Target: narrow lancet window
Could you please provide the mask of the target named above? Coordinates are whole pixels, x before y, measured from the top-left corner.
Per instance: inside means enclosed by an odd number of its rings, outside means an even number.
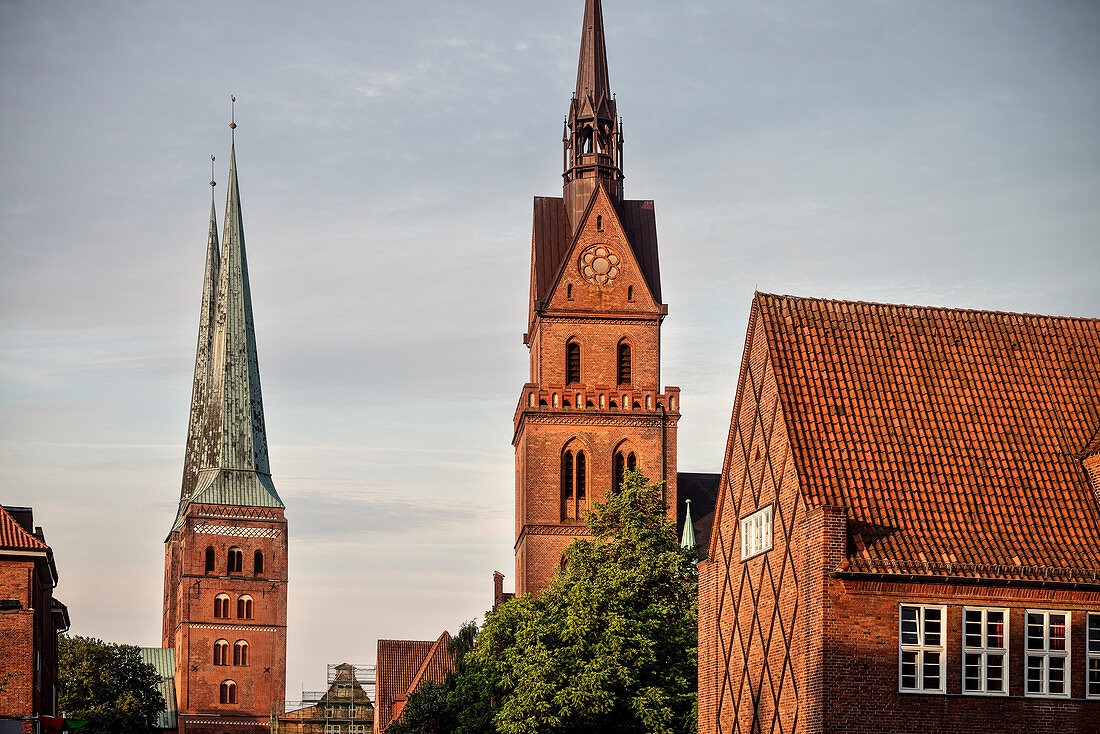
[[[629,344],[625,342],[620,342],[618,349],[618,381],[620,385],[627,385],[631,384],[632,372],[632,363],[631,348]]]
[[[209,575],[215,573],[216,569],[216,557],[214,547],[208,547],[205,551],[205,574]]]
[[[567,343],[566,352],[566,384],[572,385],[580,383],[581,361],[581,348],[578,342],[572,340]]]
[[[264,556],[262,550],[256,550],[254,554],[254,576],[263,576],[264,572]]]

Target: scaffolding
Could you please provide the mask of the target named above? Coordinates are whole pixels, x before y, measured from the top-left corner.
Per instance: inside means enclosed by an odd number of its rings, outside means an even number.
[[[375,665],[357,665],[343,663],[327,665],[327,691],[303,691],[299,701],[285,701],[279,711],[273,710],[271,718],[271,734],[368,734],[373,731],[376,669]],[[277,702],[272,708],[280,707]]]

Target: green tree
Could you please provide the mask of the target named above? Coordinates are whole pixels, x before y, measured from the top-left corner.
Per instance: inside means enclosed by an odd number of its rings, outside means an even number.
[[[687,734],[696,728],[697,577],[692,554],[680,550],[673,523],[668,520],[661,484],[652,485],[638,472],[629,472],[619,491],[597,505],[585,520],[594,538],[575,542],[566,551],[566,566],[540,597],[523,596],[489,614],[450,699],[457,704],[458,732],[470,734],[492,731],[513,734],[584,732],[645,732],[649,734]]]
[[[154,731],[155,718],[166,706],[159,689],[160,677],[153,666],[142,662],[138,647],[108,643],[94,638],[61,635],[59,639],[59,676],[58,707],[68,719],[87,719],[90,723],[80,730],[86,734],[144,734]]]

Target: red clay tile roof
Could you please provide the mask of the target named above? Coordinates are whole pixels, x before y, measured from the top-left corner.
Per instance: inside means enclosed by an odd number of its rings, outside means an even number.
[[[383,731],[399,713],[400,707],[395,711],[395,702],[402,701],[426,679],[442,683],[446,673],[453,670],[453,662],[447,653],[450,635],[445,631],[436,641],[379,640],[376,664],[376,693],[375,702],[378,730]]]
[[[763,323],[802,489],[807,502],[848,507],[852,569],[1100,581],[1100,502],[1078,457],[1093,441],[1100,423],[1100,320],[822,300],[758,294],[756,306]]]
[[[0,507],[0,548],[7,550],[21,550],[44,551],[50,550],[48,545],[41,540],[29,533],[20,525],[6,508]]]
[[[547,300],[561,266],[572,244],[572,230],[569,224],[562,197],[535,197],[533,218],[532,293],[535,303]],[[657,233],[653,200],[626,200],[618,206],[618,214],[632,249],[655,300],[661,304],[661,292]]]

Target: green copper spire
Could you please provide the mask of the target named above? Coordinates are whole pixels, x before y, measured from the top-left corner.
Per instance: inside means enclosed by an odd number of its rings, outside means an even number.
[[[203,442],[204,460],[191,501],[197,503],[265,507],[284,507],[271,480],[257,354],[234,145],[232,150],[216,300],[216,314],[213,334]]]
[[[194,492],[204,455],[202,440],[205,427],[205,410],[210,377],[210,366],[215,319],[217,286],[219,273],[220,258],[215,205],[213,195],[214,180],[211,180],[212,191],[210,219],[200,314],[191,403],[184,461],[183,476],[177,522],[182,515]]]
[[[690,551],[696,548],[696,544],[690,508],[691,499],[685,500],[686,506],[686,510],[684,524],[682,533],[681,544],[682,549]]]

